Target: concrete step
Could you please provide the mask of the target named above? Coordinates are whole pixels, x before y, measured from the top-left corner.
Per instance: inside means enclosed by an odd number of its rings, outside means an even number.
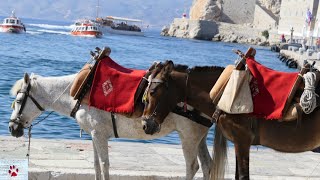
[[[153,144],[149,144],[125,142],[117,142],[111,141],[109,144],[110,172],[111,180],[162,180],[185,179],[185,164],[182,150],[180,145]],[[85,140],[61,140],[31,139],[31,146],[29,168],[29,180],[49,180],[83,180],[94,179],[93,156],[93,150],[91,141]],[[292,180],[305,179],[320,179],[320,163],[319,154],[311,152],[293,154],[276,152],[270,149],[259,147],[252,147],[250,154],[250,171],[251,179],[263,180],[264,179],[288,179]],[[0,159],[25,159],[28,145],[28,138],[16,138],[4,136],[0,136]],[[234,176],[235,162],[234,148],[230,146],[228,154],[228,169],[226,173],[226,179],[233,179]],[[202,179],[202,174],[200,169],[196,175],[195,179]],[[211,153],[213,147],[209,147]]]

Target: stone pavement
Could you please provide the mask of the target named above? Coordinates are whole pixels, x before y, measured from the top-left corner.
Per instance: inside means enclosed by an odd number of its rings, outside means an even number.
[[[150,144],[123,142],[115,142],[111,141],[109,144],[110,172],[111,180],[147,180],[151,179],[162,180],[184,179],[185,171],[185,165],[181,145]],[[31,147],[29,167],[29,180],[57,180],[81,180],[94,179],[93,156],[93,150],[91,141],[85,140],[61,140],[31,139]],[[262,147],[252,147],[250,154],[250,171],[251,179],[262,180],[270,179],[275,180],[289,179],[290,180],[320,179],[320,154],[311,152],[299,153],[292,154],[286,153],[281,153]],[[27,138],[16,138],[4,136],[0,136],[0,159],[24,159],[27,153]],[[235,163],[234,149],[230,146],[228,154],[228,165],[226,175],[226,179],[233,179],[234,175]],[[202,179],[202,174],[200,169],[195,179]],[[213,148],[209,146],[210,154]]]

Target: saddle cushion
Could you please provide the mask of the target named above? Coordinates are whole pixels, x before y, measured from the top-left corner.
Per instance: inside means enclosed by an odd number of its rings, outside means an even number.
[[[134,96],[137,89],[142,78],[146,74],[146,70],[134,70],[122,67],[113,61],[110,57],[107,57],[101,60],[100,60],[95,73],[94,80],[92,85],[90,94],[89,105],[104,110],[111,112],[120,113],[132,113],[134,110]]]
[[[260,64],[253,59],[249,57],[246,61],[247,65],[251,72],[254,78],[252,80],[250,85],[253,98],[254,110],[253,114],[268,119],[281,119],[283,115],[283,111],[286,101],[293,86],[297,78],[298,73],[291,73],[275,71]]]
[[[76,76],[71,86],[70,91],[70,95],[73,97],[75,97],[78,92],[83,84],[85,80],[89,74],[91,70],[91,65],[89,64],[85,64],[78,74]]]

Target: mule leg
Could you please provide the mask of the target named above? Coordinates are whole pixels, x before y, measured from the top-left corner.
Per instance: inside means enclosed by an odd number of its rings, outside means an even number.
[[[238,164],[237,155],[236,158],[236,169],[235,176],[235,180],[239,180],[239,173],[238,168]]]
[[[198,146],[200,142],[200,140],[198,141],[194,141],[193,138],[188,138],[183,135],[179,133],[180,138],[181,140],[183,152],[186,164],[186,180],[192,180],[199,168],[199,165],[197,159],[198,150]]]
[[[108,147],[108,137],[107,135],[103,133],[99,133],[95,130],[94,129],[91,133],[92,139],[94,142],[98,156],[101,170],[102,174],[102,179],[105,180],[109,180],[109,166]]]
[[[200,142],[198,152],[198,156],[200,161],[203,174],[203,180],[209,180],[210,176],[210,172],[212,161],[206,142],[207,135],[205,135]]]
[[[236,161],[238,172],[238,179],[243,180],[249,180],[249,161],[250,145],[247,145],[245,142],[244,144],[240,143],[235,143],[235,150],[237,161]]]
[[[94,160],[95,176],[95,180],[101,180],[101,171],[100,166],[99,159],[96,147],[95,148],[95,144],[93,140],[92,143],[93,141],[93,146]]]

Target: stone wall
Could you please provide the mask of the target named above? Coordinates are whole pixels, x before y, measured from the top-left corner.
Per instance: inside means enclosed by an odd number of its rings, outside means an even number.
[[[273,29],[277,27],[277,20],[275,19],[266,12],[263,8],[258,5],[256,5],[255,8],[254,18],[254,22],[253,23],[256,28],[268,30],[269,29]]]
[[[227,0],[229,1],[224,1],[222,5],[222,13],[220,21],[223,22],[239,24],[249,23],[253,23],[255,7],[255,4],[256,0]]]

